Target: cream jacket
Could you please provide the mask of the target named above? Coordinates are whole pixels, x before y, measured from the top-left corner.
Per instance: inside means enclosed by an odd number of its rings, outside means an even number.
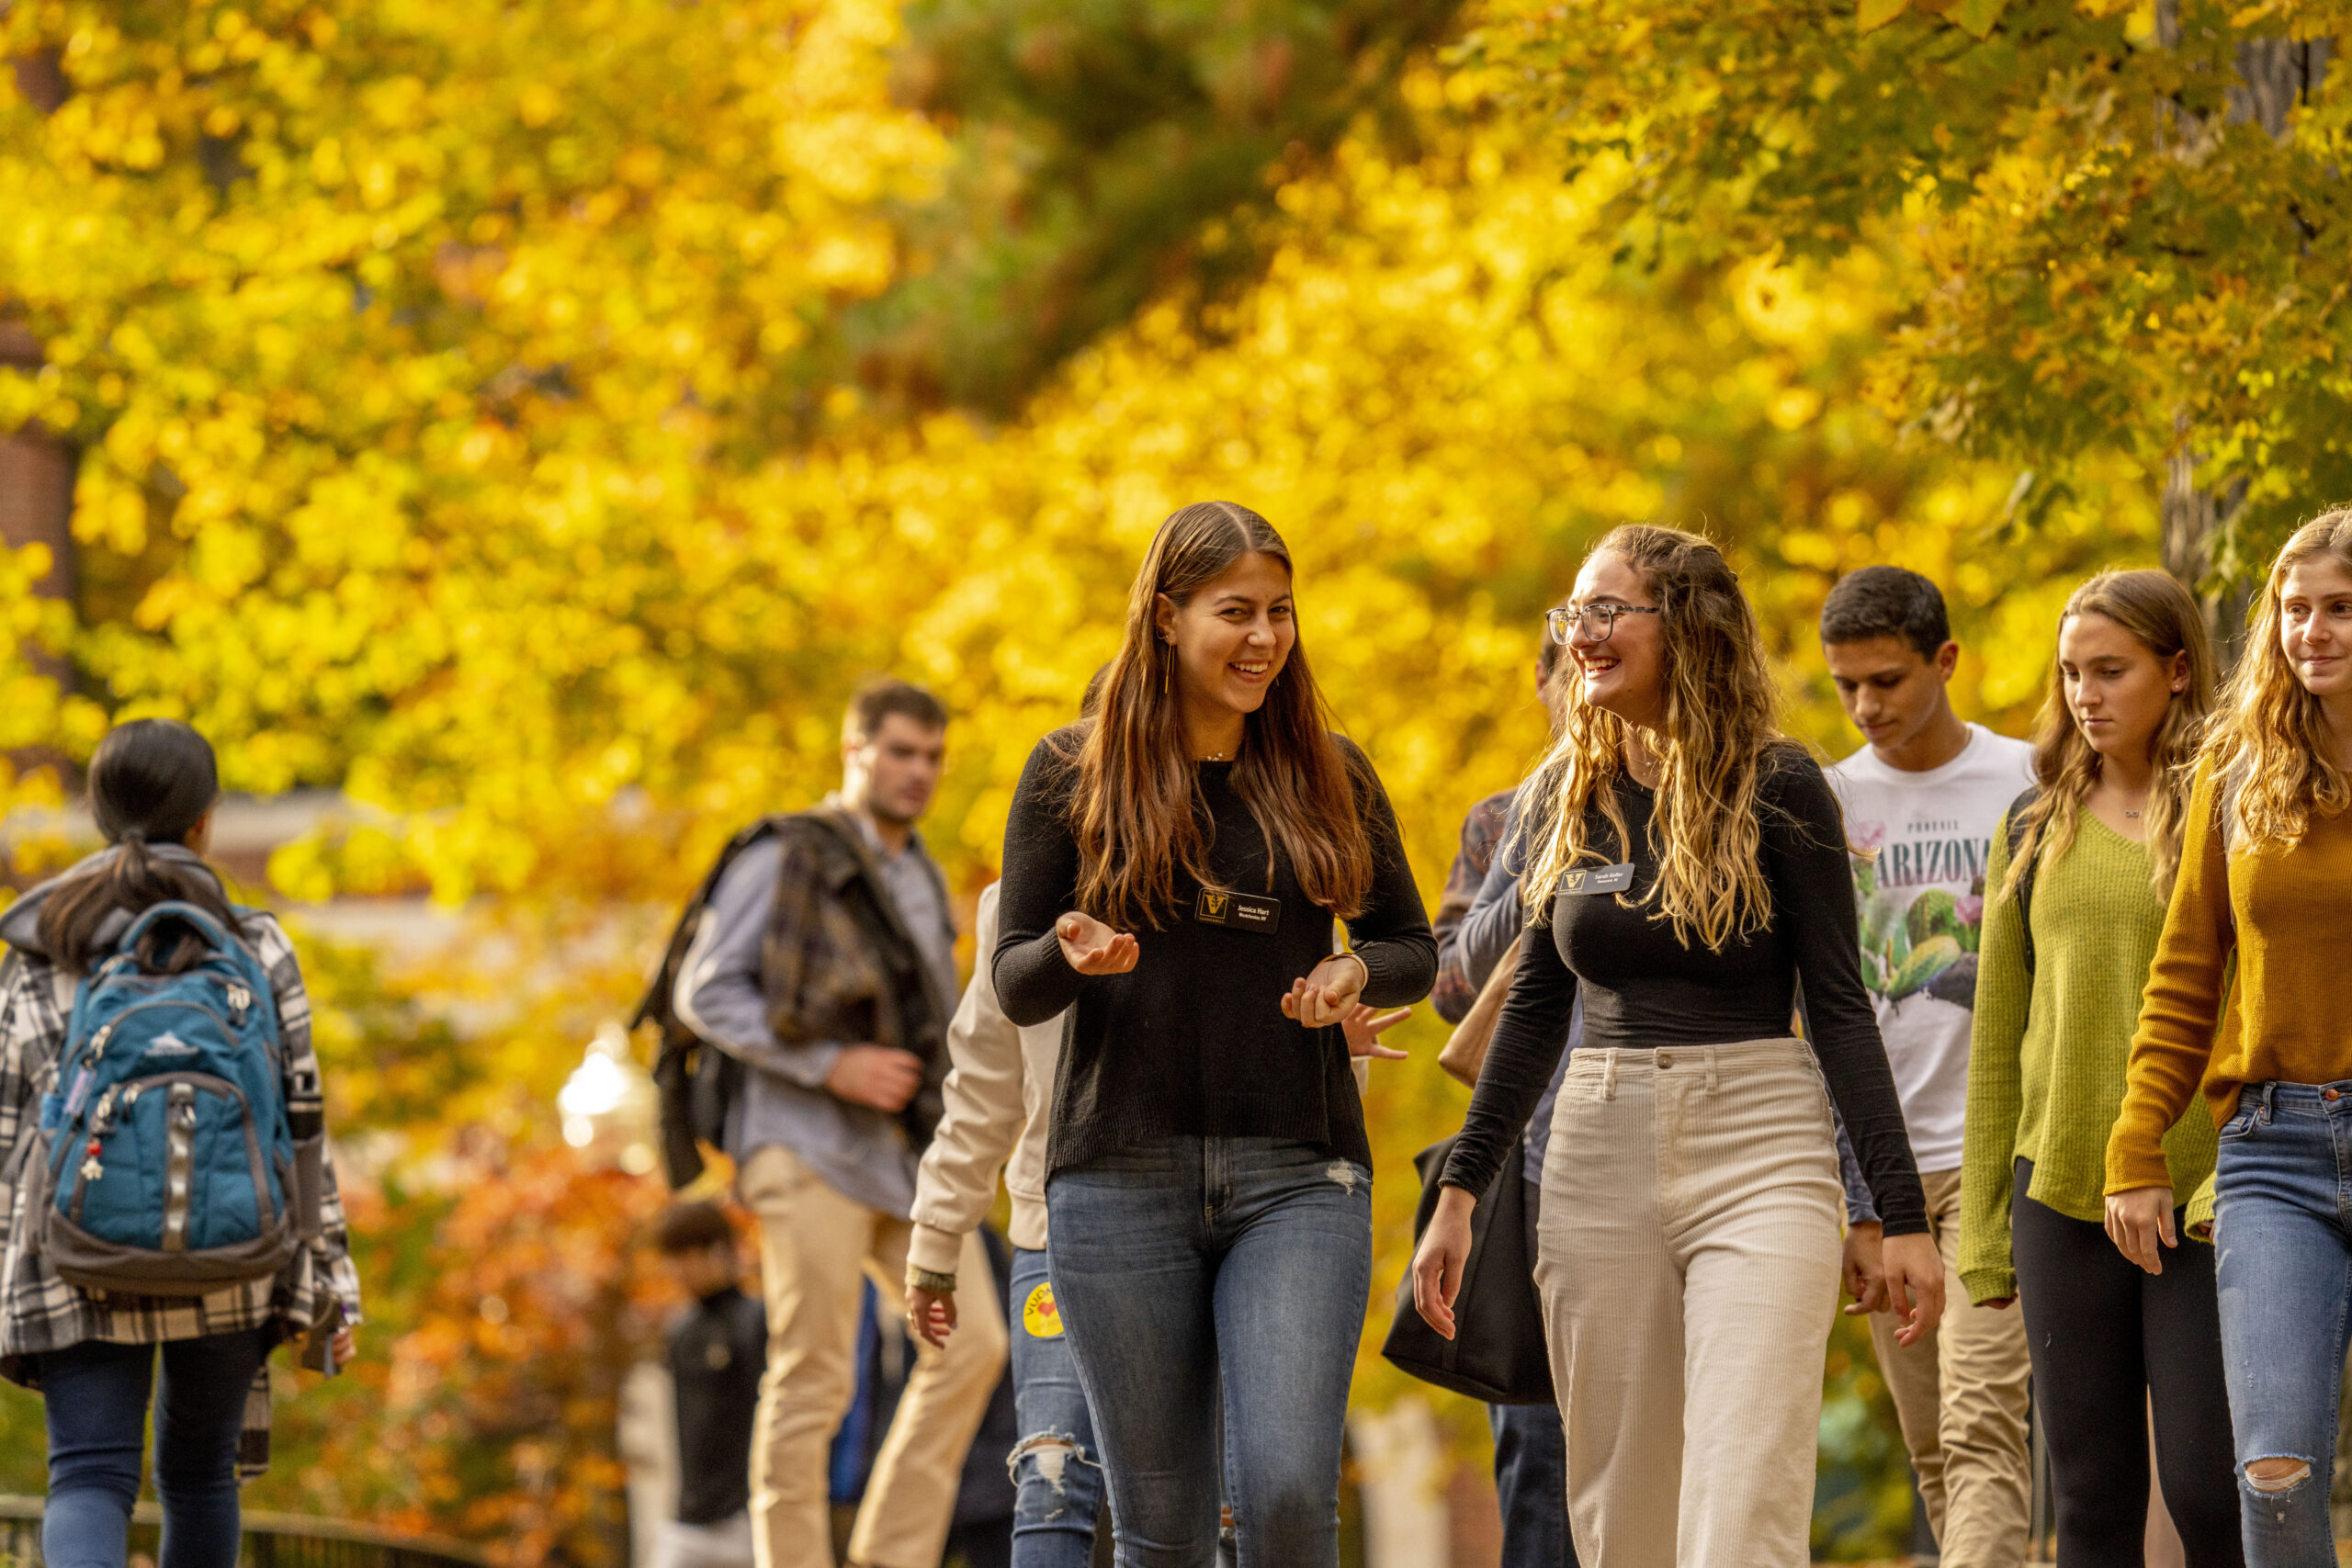
[[[998,886],[992,885],[980,895],[973,972],[946,1036],[952,1066],[944,1087],[944,1110],[918,1170],[910,1265],[944,1275],[956,1273],[964,1237],[982,1222],[992,1204],[1000,1165],[1012,1202],[1010,1239],[1020,1249],[1043,1250],[1047,1232],[1044,1182],[1049,1102],[1059,1061],[1066,1014],[1023,1029],[1012,1024],[998,1003],[989,962],[997,938]]]

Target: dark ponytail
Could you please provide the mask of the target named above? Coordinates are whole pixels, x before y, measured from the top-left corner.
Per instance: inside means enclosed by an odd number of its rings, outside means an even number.
[[[88,793],[95,823],[117,851],[106,863],[57,886],[40,908],[37,927],[43,945],[57,963],[74,973],[86,973],[96,957],[100,931],[116,910],[133,916],[155,903],[180,900],[204,908],[233,933],[234,919],[218,880],[203,866],[153,853],[150,845],[183,844],[218,798],[218,772],[212,747],[198,731],[177,720],[135,719],[117,727],[102,740],[90,764]],[[151,972],[174,972],[200,958],[203,949],[185,929],[159,929],[141,943],[140,963]]]

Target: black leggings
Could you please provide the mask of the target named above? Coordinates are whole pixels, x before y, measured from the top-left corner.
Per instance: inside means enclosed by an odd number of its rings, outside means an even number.
[[[2174,1216],[2180,1246],[2165,1251],[2163,1274],[2150,1277],[2122,1256],[2100,1225],[2071,1218],[2029,1199],[2031,1162],[2017,1161],[2012,1213],[2013,1254],[2029,1338],[2037,1409],[2048,1439],[2055,1497],[2058,1562],[2067,1568],[2142,1568],[2149,1480],[2144,1412],[2152,1404],[2157,1463],[2165,1502],[2184,1542],[2188,1568],[2244,1568],[2231,1423],[2221,1351],[2213,1248],[2182,1235],[2183,1213]]]

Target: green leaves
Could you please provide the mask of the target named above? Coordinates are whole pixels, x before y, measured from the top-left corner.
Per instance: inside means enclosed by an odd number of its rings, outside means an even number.
[[[2225,475],[2249,483],[2241,548],[2250,555],[2323,500],[2352,490],[2352,452],[2337,438],[2346,409],[2341,366],[2352,353],[2352,252],[2314,242],[2352,217],[2339,169],[2352,134],[2352,96],[2315,39],[2352,31],[2352,5],[2332,1],[2284,11],[2182,0],[2177,28],[2157,37],[2154,10],[2101,0],[1791,0],[1732,10],[1694,0],[1582,0],[1565,10],[1500,0],[1474,44],[1481,61],[1526,83],[1521,102],[1553,120],[1566,147],[1618,152],[1645,170],[1612,204],[1625,261],[1647,266],[1770,250],[1817,257],[1889,246],[1911,311],[1870,377],[1871,397],[1905,427],[2065,484],[2081,465],[2117,451],[2140,467],[2151,499],[2166,458],[2188,439],[2205,483]],[[2253,123],[2245,69],[2264,73],[2267,97],[2288,109],[2283,137]]]

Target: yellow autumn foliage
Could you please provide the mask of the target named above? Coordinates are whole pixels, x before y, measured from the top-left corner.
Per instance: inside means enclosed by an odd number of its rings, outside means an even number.
[[[51,115],[0,89],[0,308],[35,325],[49,362],[0,376],[0,427],[37,419],[83,443],[74,518],[84,586],[74,608],[34,602],[35,556],[0,558],[0,741],[86,754],[110,715],[182,714],[213,737],[234,789],[337,785],[368,816],[279,852],[273,877],[298,898],[423,884],[514,932],[534,988],[522,1020],[482,1042],[447,1106],[413,1107],[455,1048],[444,1038],[354,1070],[380,1122],[497,1122],[515,1085],[544,1097],[628,992],[644,953],[581,937],[616,903],[640,944],[727,836],[756,813],[805,804],[834,781],[840,702],[863,672],[886,668],[933,684],[956,715],[946,786],[925,830],[962,895],[992,876],[1013,779],[1114,646],[1129,577],[1159,518],[1184,502],[1226,495],[1267,513],[1295,552],[1303,635],[1341,724],[1375,760],[1432,904],[1466,808],[1520,776],[1544,739],[1531,682],[1542,615],[1608,526],[1651,518],[1707,528],[1728,546],[1771,631],[1799,734],[1837,752],[1850,748],[1821,671],[1812,618],[1838,571],[1892,559],[1945,582],[1965,649],[1960,705],[2018,733],[2038,696],[2058,603],[2085,572],[2155,555],[2149,478],[2126,457],[2086,454],[2068,496],[2018,525],[2015,473],[1901,433],[1861,393],[1901,303],[1894,261],[1866,246],[1801,263],[1758,251],[1645,271],[1623,265],[1616,215],[1639,171],[1615,153],[1577,158],[1509,106],[1484,68],[1422,59],[1401,83],[1408,135],[1367,124],[1283,185],[1256,240],[1270,265],[1238,296],[1204,300],[1184,279],[1070,359],[1011,421],[889,419],[852,387],[812,387],[793,356],[829,311],[892,277],[887,203],[922,201],[940,136],[884,92],[894,19],[883,0],[710,0],[695,6],[198,4],[161,10],[28,0],[0,20],[13,52],[56,51],[74,92]],[[1413,1151],[1459,1119],[1426,1015],[1403,1035],[1417,1059],[1375,1073],[1382,1285],[1403,1266]],[[353,980],[331,1044],[356,1055],[369,1030],[413,1031]],[[46,649],[75,660],[87,683],[61,697],[29,661]]]

